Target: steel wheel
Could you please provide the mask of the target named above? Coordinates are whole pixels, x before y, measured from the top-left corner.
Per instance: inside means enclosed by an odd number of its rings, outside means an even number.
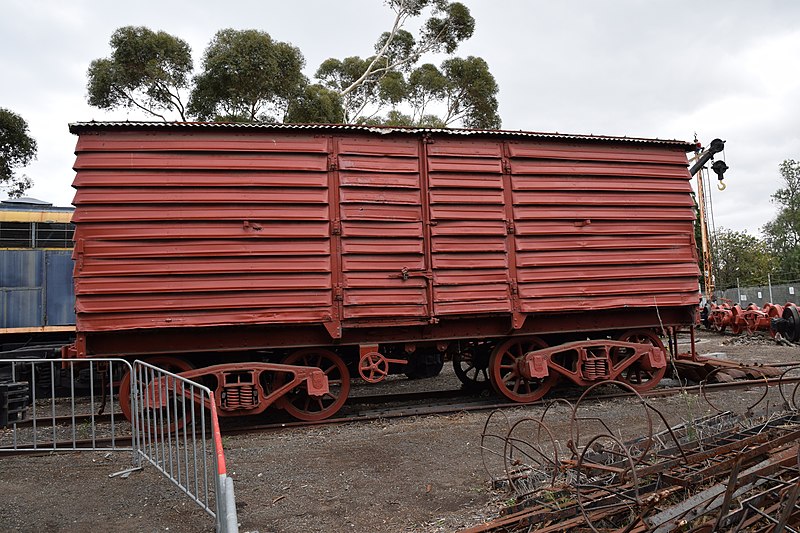
[[[488,371],[490,355],[487,351],[478,354],[470,350],[463,352],[456,352],[453,356],[452,364],[456,375],[462,383],[464,389],[472,391],[479,391],[489,388],[490,380]]]
[[[176,374],[194,369],[195,367],[187,360],[171,356],[156,356],[144,359],[144,362]],[[130,372],[126,372],[120,383],[118,391],[118,400],[121,411],[128,420],[132,420],[132,413],[130,400],[131,398],[131,381]]]
[[[281,363],[291,365],[317,367],[323,370],[328,379],[329,385],[329,392],[322,396],[313,396],[309,395],[305,386],[301,385],[290,391],[280,399],[277,405],[285,409],[291,416],[304,421],[317,421],[325,419],[335,414],[344,404],[348,396],[350,388],[350,374],[343,360],[336,354],[328,350],[320,348],[308,348],[294,352],[284,359]],[[285,383],[286,377],[281,375],[276,382],[276,387]]]
[[[788,305],[783,309],[782,318],[788,321],[788,329],[786,335],[787,340],[794,343],[800,341],[800,313],[795,305]]]
[[[552,372],[546,377],[542,379],[534,378],[528,379],[522,374],[521,369],[524,362],[524,356],[527,352],[548,347],[546,343],[537,337],[510,338],[495,348],[490,358],[489,367],[491,384],[497,393],[513,401],[523,403],[532,402],[538,400],[544,396],[558,379],[558,375]]]
[[[652,389],[663,378],[666,372],[666,366],[658,369],[647,369],[643,368],[641,362],[637,361],[625,369],[616,379],[625,382],[638,392],[642,392]],[[619,338],[619,341],[643,344],[649,344],[664,350],[664,346],[659,337],[649,330],[642,329],[640,330],[630,330],[622,334]],[[615,350],[612,351],[612,364],[616,365],[629,355],[625,349]]]

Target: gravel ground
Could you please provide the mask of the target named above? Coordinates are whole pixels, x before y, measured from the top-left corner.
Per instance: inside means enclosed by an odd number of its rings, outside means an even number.
[[[288,430],[224,438],[229,475],[234,478],[240,531],[277,532],[344,531],[383,533],[414,531],[430,532],[453,531],[494,518],[510,494],[492,490],[481,458],[480,439],[488,412],[471,412],[444,416],[428,416]],[[0,523],[5,531],[162,531],[181,532],[214,531],[213,520],[149,466],[125,479],[107,476],[130,466],[130,455],[87,452],[0,458]],[[800,347],[776,346],[771,340],[700,333],[698,347],[700,353],[743,362],[775,363],[800,360]],[[591,405],[588,410],[625,437],[643,434],[647,425],[640,405],[634,400],[617,399]],[[656,404],[672,424],[711,412],[709,406],[692,395],[658,400]],[[399,380],[369,389],[370,394],[383,389],[454,388],[457,383],[448,364],[439,378],[415,381]],[[545,420],[562,447],[569,435],[569,414],[565,405],[548,412]],[[715,393],[714,403],[740,411],[760,395],[759,391]],[[526,417],[541,418],[543,407],[516,407],[503,411],[511,422]],[[774,390],[769,398],[772,408],[781,402]],[[582,435],[590,435],[594,428],[581,426]],[[656,430],[664,426],[656,420]]]

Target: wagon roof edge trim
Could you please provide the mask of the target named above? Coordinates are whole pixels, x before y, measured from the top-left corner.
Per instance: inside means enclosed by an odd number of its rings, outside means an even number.
[[[85,131],[116,129],[199,129],[212,130],[216,129],[273,131],[274,130],[306,130],[378,133],[382,135],[395,134],[431,134],[455,136],[480,136],[512,137],[610,142],[622,142],[640,144],[667,145],[681,148],[686,151],[694,151],[696,147],[694,143],[678,140],[638,137],[536,132],[517,130],[498,130],[447,128],[427,128],[384,126],[374,126],[354,124],[285,124],[182,122],[112,121],[101,122],[92,121],[69,123],[69,131],[74,134],[79,134]]]

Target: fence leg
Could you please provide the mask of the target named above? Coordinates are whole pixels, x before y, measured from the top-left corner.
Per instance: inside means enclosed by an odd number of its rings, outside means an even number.
[[[236,509],[233,479],[228,477],[223,473],[217,475],[217,520],[216,529],[217,533],[238,533],[238,518]]]

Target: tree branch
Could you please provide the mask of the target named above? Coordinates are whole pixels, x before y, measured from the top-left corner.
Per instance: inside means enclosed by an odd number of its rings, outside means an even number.
[[[140,104],[130,95],[120,88],[114,85],[113,90],[123,97],[123,98],[129,102],[129,106],[132,105],[154,116],[159,117],[162,121],[167,122],[166,118],[162,115]]]
[[[350,117],[353,122],[358,118],[363,110],[367,107],[368,103],[368,100],[369,99],[365,98],[361,106],[355,113],[352,117]],[[376,114],[374,113],[371,115],[373,116]]]
[[[345,96],[362,83],[366,78],[372,74],[372,70],[379,59],[382,59],[388,48],[402,24],[408,16],[407,12],[402,9],[398,11],[398,12],[389,36],[381,49],[374,58],[363,74],[340,93],[341,96]]]
[[[175,94],[170,90],[170,86],[159,81],[155,84],[161,91],[168,95],[169,100],[171,104],[179,114],[182,121],[186,121],[185,114],[185,109],[182,103],[179,95],[176,87]]]

